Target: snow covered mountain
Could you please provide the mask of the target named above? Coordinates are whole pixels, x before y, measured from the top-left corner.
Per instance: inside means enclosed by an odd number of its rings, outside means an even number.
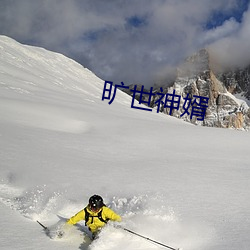
[[[246,66],[248,67],[235,69],[227,70],[221,74],[221,72],[216,74],[218,78],[219,79],[224,83],[226,87],[229,92],[235,95],[239,95],[241,98],[245,98],[249,105],[250,101],[250,66]]]
[[[187,59],[178,69],[177,79],[175,81],[172,88],[178,89],[178,92],[182,97],[184,103],[183,96],[190,94],[191,96],[196,95],[207,97],[209,98],[208,106],[205,118],[203,122],[199,122],[195,119],[191,120],[192,123],[199,123],[206,126],[243,129],[248,129],[250,126],[250,109],[246,101],[236,97],[233,95],[233,91],[229,92],[229,85],[219,80],[213,69],[213,67],[208,50],[204,49],[198,52]],[[181,110],[174,115],[179,117],[183,110],[180,109]],[[190,121],[190,120],[187,116],[183,116],[183,119]]]
[[[237,249],[248,250],[250,245],[249,234],[250,203],[249,198],[250,193],[249,148],[250,134],[241,131],[217,129],[195,126],[164,114],[139,110],[131,108],[131,97],[118,90],[114,101],[110,106],[107,100],[102,101],[104,82],[87,69],[62,55],[39,48],[23,45],[5,36],[0,36],[0,201],[1,222],[0,248],[6,250],[21,249],[32,249],[133,250],[141,249],[148,250],[163,248],[122,230],[114,228],[111,224],[104,229],[97,240],[91,243],[85,235],[86,229],[83,222],[67,231],[62,239],[49,239],[35,220],[38,220],[53,229],[58,222],[64,223],[58,216],[69,218],[85,206],[90,196],[96,193],[103,196],[105,203],[122,216],[124,227],[175,248],[180,247],[186,250],[233,250]]]
[[[163,113],[177,117],[194,124],[212,127],[216,127],[240,129],[248,130],[250,126],[250,107],[249,109],[250,97],[249,93],[250,87],[249,68],[238,70],[234,70],[223,72],[217,71],[217,69],[213,63],[209,51],[204,49],[187,58],[178,68],[176,78],[172,83],[164,85],[155,85],[153,89],[153,93],[157,93],[152,98],[149,104],[152,107],[156,107],[160,97],[159,93],[164,93],[164,95],[170,95],[167,100],[172,100],[171,94],[175,96],[175,102],[180,95],[179,108],[168,108],[171,106],[171,102],[167,101],[167,107],[164,107],[164,103],[166,99],[163,99],[160,109]],[[201,117],[189,116],[192,112],[192,107],[187,100],[189,99],[192,104],[195,100],[194,96],[199,96],[209,98],[206,109],[205,119],[198,119]],[[123,91],[132,96],[131,90],[135,85],[131,85],[129,90],[125,90]],[[143,101],[149,100],[150,96],[144,93],[143,97]],[[144,89],[144,92],[149,92],[149,90]],[[172,105],[177,107],[177,102]],[[137,99],[139,100],[140,96],[138,94]],[[137,89],[141,89],[140,84]]]

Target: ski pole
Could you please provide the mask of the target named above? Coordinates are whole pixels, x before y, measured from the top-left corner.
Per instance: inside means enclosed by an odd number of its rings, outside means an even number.
[[[43,227],[45,229],[43,230],[48,230],[48,228],[42,224],[42,223],[37,220],[37,223]]]
[[[145,239],[152,242],[167,248],[173,250],[181,250],[178,248],[174,248],[166,245],[162,243],[156,241],[144,236],[130,230],[125,228],[121,228],[124,230],[130,233]]]

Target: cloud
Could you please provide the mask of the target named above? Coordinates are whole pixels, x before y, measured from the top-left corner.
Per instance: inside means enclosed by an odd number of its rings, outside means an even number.
[[[240,27],[240,25],[233,17],[228,20],[227,21],[226,19],[222,25],[212,29],[204,31],[204,32],[200,39],[200,43],[203,44],[210,44],[214,42],[218,41],[226,37],[230,36],[238,31]]]
[[[123,81],[127,84],[134,83],[140,83],[146,85],[165,79],[168,72],[184,58],[199,49],[213,44],[214,51],[220,52],[223,46],[234,47],[240,38],[242,45],[249,36],[247,23],[249,18],[246,12],[241,24],[232,14],[239,9],[239,1],[235,0],[199,0],[182,0],[178,1],[172,0],[129,0],[125,1],[121,0],[74,0],[70,1],[64,0],[53,0],[35,1],[29,0],[15,1],[1,0],[0,5],[0,33],[10,36],[22,42],[41,46],[51,50],[60,52],[78,61],[91,70],[103,79],[118,82]],[[207,29],[207,25],[214,16],[215,12],[227,17],[224,22],[217,25],[216,20],[213,29]],[[242,47],[247,49],[247,43]],[[232,36],[237,33],[237,37]]]
[[[236,29],[232,29],[232,31],[225,36],[220,39],[215,40],[214,42],[210,44],[210,50],[213,54],[214,59],[216,60],[218,64],[224,65],[226,67],[244,67],[250,64],[250,58],[249,54],[250,48],[250,9],[243,14],[242,22],[237,24],[238,27]],[[222,29],[227,29],[226,24],[219,28]]]

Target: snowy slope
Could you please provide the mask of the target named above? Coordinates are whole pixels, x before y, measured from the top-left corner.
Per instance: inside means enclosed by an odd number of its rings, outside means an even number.
[[[0,36],[0,45],[0,198],[1,224],[0,249],[81,249],[102,250],[107,249],[136,250],[163,249],[161,247],[108,225],[102,232],[99,239],[91,244],[79,227],[73,227],[62,240],[48,238],[36,222],[37,219],[52,227],[59,219],[57,215],[68,218],[85,206],[90,195],[96,193],[102,195],[107,205],[123,216],[122,225],[136,232],[173,247],[181,247],[186,250],[210,250],[214,249],[227,250],[235,249],[248,250],[250,246],[249,233],[250,203],[249,198],[250,183],[249,152],[250,136],[248,132],[199,127],[188,124],[177,119],[160,114],[130,108],[131,100],[129,96],[119,91],[114,102],[110,105],[101,99],[104,81],[98,78],[91,72],[75,62],[61,55],[40,48],[24,46],[9,38]]]

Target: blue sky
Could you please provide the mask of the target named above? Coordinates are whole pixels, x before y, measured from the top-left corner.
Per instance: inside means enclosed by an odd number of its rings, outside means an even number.
[[[228,13],[224,13],[223,10],[217,10],[213,12],[212,11],[211,18],[207,20],[206,28],[209,29],[215,28],[218,26],[222,26],[225,21],[233,17],[237,22],[241,23],[242,21],[243,16],[244,12],[246,12],[248,8],[249,0],[241,0],[239,1],[238,2],[236,8],[234,8]]]
[[[23,43],[39,46],[62,53],[78,61],[103,79],[118,82],[122,81],[126,84],[139,83],[146,85],[151,85],[156,82],[165,81],[172,70],[185,58],[202,48],[210,48],[217,61],[226,64],[245,64],[250,63],[248,52],[250,51],[250,19],[249,0],[140,0],[54,0],[35,1],[30,0],[0,0],[0,34],[9,36]]]

